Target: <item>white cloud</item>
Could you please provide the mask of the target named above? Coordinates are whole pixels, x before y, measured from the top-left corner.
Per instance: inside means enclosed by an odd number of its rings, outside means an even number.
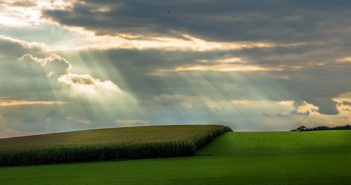
[[[319,107],[315,105],[305,101],[298,104],[295,103],[295,109],[293,112],[292,116],[293,116],[298,120],[297,124],[304,125],[308,127],[324,126],[328,126],[333,127],[348,124],[351,120],[351,106],[347,104],[343,104],[343,102],[338,102],[340,100],[345,100],[342,98],[336,98],[334,99],[339,103],[335,106],[339,112],[338,114],[332,115],[323,114],[319,112]]]
[[[21,58],[17,59],[24,64],[30,64],[30,66],[25,66],[29,68],[37,69],[37,66],[41,66],[46,72],[46,76],[50,78],[54,77],[57,78],[57,82],[65,87],[63,88],[68,88],[75,95],[90,95],[113,94],[118,94],[123,93],[119,86],[112,82],[108,80],[104,81],[93,77],[89,74],[76,74],[72,73],[73,66],[64,58],[56,54],[52,54],[48,57],[43,58],[39,58],[35,57],[30,54],[25,54]]]
[[[80,75],[76,74],[69,73],[61,76],[58,78],[58,82],[65,86],[69,88],[76,94],[94,95],[100,93],[120,93],[122,92],[120,88],[117,85],[110,81],[103,81],[99,79],[96,79],[87,74]]]
[[[308,103],[304,101],[305,102],[300,103],[296,108],[296,112],[301,114],[305,114],[309,115],[314,114],[320,114],[318,113],[319,107],[316,106],[312,104]]]
[[[351,92],[347,92],[349,93],[345,93],[336,98],[332,99],[337,102],[337,108],[340,114],[341,115],[347,118],[349,123],[351,123]]]
[[[30,54],[26,54],[24,55],[18,60],[24,63],[32,63],[40,65],[46,70],[49,77],[52,77],[53,75],[58,76],[63,74],[70,73],[72,69],[72,66],[67,60],[60,56],[56,54],[52,54],[48,57],[44,58],[39,58],[35,57]]]

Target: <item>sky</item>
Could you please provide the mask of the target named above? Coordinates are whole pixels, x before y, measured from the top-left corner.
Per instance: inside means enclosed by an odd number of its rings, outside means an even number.
[[[302,125],[312,127],[320,125],[332,126],[349,124],[351,120],[351,18],[351,2],[345,0],[176,0],[123,0],[119,1],[99,0],[20,0],[0,0],[0,138],[95,128],[175,124],[223,124],[239,131],[289,130]]]

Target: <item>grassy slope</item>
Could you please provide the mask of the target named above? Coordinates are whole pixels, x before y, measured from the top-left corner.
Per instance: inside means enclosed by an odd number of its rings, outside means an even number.
[[[273,185],[304,184],[329,184],[351,184],[351,131],[323,131],[319,132],[306,132],[302,133],[284,132],[272,133],[268,132],[260,133],[228,133],[217,139],[207,147],[200,151],[196,157],[138,160],[59,165],[5,168],[0,168],[0,185],[15,185],[19,184],[34,185],[54,184],[77,185],[105,185],[121,184],[126,185],[136,184],[165,185],[191,185],[252,184],[269,184]]]

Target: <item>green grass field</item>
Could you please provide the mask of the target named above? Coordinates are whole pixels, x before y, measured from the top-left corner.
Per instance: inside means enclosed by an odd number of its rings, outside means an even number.
[[[235,184],[242,185],[318,185],[351,185],[351,131],[321,131],[319,132],[265,132],[243,133],[227,133],[221,136],[209,145],[198,152],[196,156],[192,157],[153,159],[73,164],[20,167],[0,167],[0,185],[57,185],[61,184],[70,185],[186,185],[231,185]]]

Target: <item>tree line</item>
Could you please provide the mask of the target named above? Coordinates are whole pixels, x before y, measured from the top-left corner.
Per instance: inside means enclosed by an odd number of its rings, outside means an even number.
[[[291,130],[292,131],[313,131],[330,130],[351,130],[351,125],[347,124],[348,125],[340,126],[333,127],[323,126],[319,126],[311,128],[309,128],[305,126],[301,126],[295,129]]]

